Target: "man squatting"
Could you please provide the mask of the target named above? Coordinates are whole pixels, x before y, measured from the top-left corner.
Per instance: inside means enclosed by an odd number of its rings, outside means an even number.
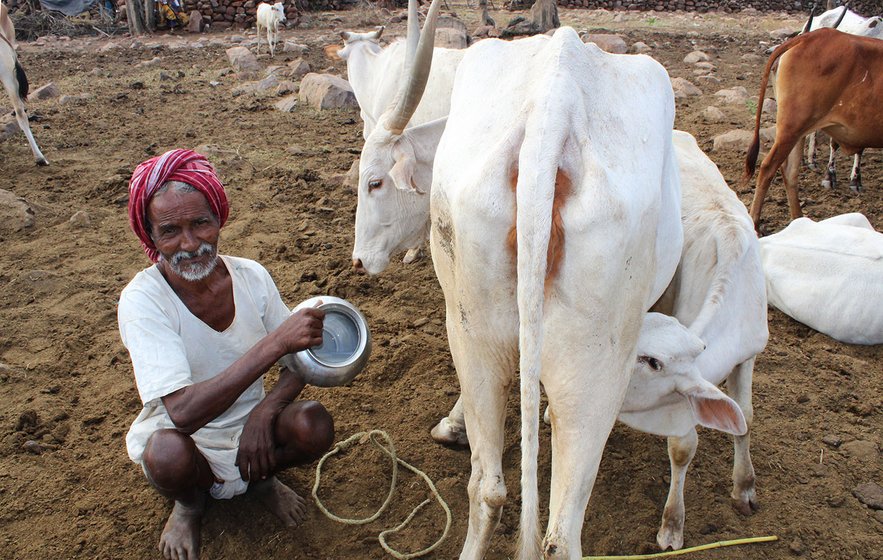
[[[159,493],[175,501],[158,546],[166,559],[191,560],[199,557],[201,523],[207,495],[226,500],[249,490],[288,526],[295,527],[306,517],[305,500],[273,476],[284,468],[313,462],[329,449],[334,439],[333,418],[319,402],[296,400],[305,385],[299,373],[286,365],[285,356],[322,343],[324,312],[313,307],[291,315],[269,273],[256,261],[218,254],[219,233],[228,218],[228,203],[223,186],[208,160],[193,151],[178,149],[139,164],[129,182],[129,217],[131,226],[154,265],[138,273],[122,292],[117,315],[122,339],[129,352],[143,408],[125,438],[130,459],[141,465],[148,480]],[[265,397],[262,374],[282,358],[279,381]]]

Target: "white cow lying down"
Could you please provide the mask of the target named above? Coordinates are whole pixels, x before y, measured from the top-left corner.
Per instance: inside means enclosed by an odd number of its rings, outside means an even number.
[[[796,320],[839,341],[855,344],[883,344],[883,239],[883,234],[875,231],[865,216],[857,213],[850,213],[815,222],[808,218],[799,218],[793,221],[781,232],[760,239],[769,303]]]

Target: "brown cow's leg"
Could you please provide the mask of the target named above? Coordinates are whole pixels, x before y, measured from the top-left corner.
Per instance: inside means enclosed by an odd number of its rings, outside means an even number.
[[[764,159],[758,171],[755,193],[751,204],[750,215],[755,225],[755,229],[759,229],[761,211],[767,192],[776,172],[785,160],[794,146],[794,139],[787,142],[780,142],[777,134],[776,141],[770,151]]]
[[[799,181],[799,174],[805,137],[800,139],[789,154],[784,163],[783,168],[783,179],[785,186],[791,218],[795,219],[802,216],[802,212],[798,195]]]

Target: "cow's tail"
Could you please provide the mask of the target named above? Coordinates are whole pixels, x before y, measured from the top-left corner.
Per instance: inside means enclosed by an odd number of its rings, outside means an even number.
[[[547,127],[535,134],[526,134],[520,151],[516,187],[517,295],[519,318],[521,435],[522,460],[521,465],[521,483],[522,501],[517,558],[532,560],[541,557],[537,471],[539,427],[540,381],[542,358],[545,285],[548,264],[547,259],[551,235],[553,207],[560,152],[566,138],[566,130]]]
[[[746,228],[730,221],[728,215],[721,215],[728,221],[721,221],[714,224],[716,238],[727,240],[717,242],[715,260],[718,264],[699,313],[688,327],[699,337],[704,339],[706,329],[713,318],[719,314],[732,284],[732,279],[738,277],[737,269],[744,267],[744,257],[749,252],[751,243],[757,243],[757,238],[753,228]],[[726,267],[718,265],[728,263]]]
[[[802,29],[801,33],[805,33],[809,32],[817,5],[817,2],[814,2],[812,7],[810,13],[808,20]]]
[[[772,67],[783,54],[794,47],[806,41],[812,34],[799,35],[787,41],[775,49],[771,55],[765,67],[761,81],[758,101],[756,111],[755,128],[752,142],[749,147],[745,162],[744,171],[740,181],[743,187],[747,187],[755,171],[760,145],[759,133],[763,102],[768,84]]]
[[[15,64],[15,73],[18,84],[18,95],[23,102],[26,101],[29,91],[29,83],[24,69],[16,57]]]

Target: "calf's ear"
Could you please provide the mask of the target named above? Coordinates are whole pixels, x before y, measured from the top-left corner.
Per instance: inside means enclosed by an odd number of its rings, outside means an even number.
[[[694,416],[698,423],[706,427],[732,434],[741,436],[747,434],[747,424],[743,414],[738,404],[711,383],[706,381],[686,394]]]

